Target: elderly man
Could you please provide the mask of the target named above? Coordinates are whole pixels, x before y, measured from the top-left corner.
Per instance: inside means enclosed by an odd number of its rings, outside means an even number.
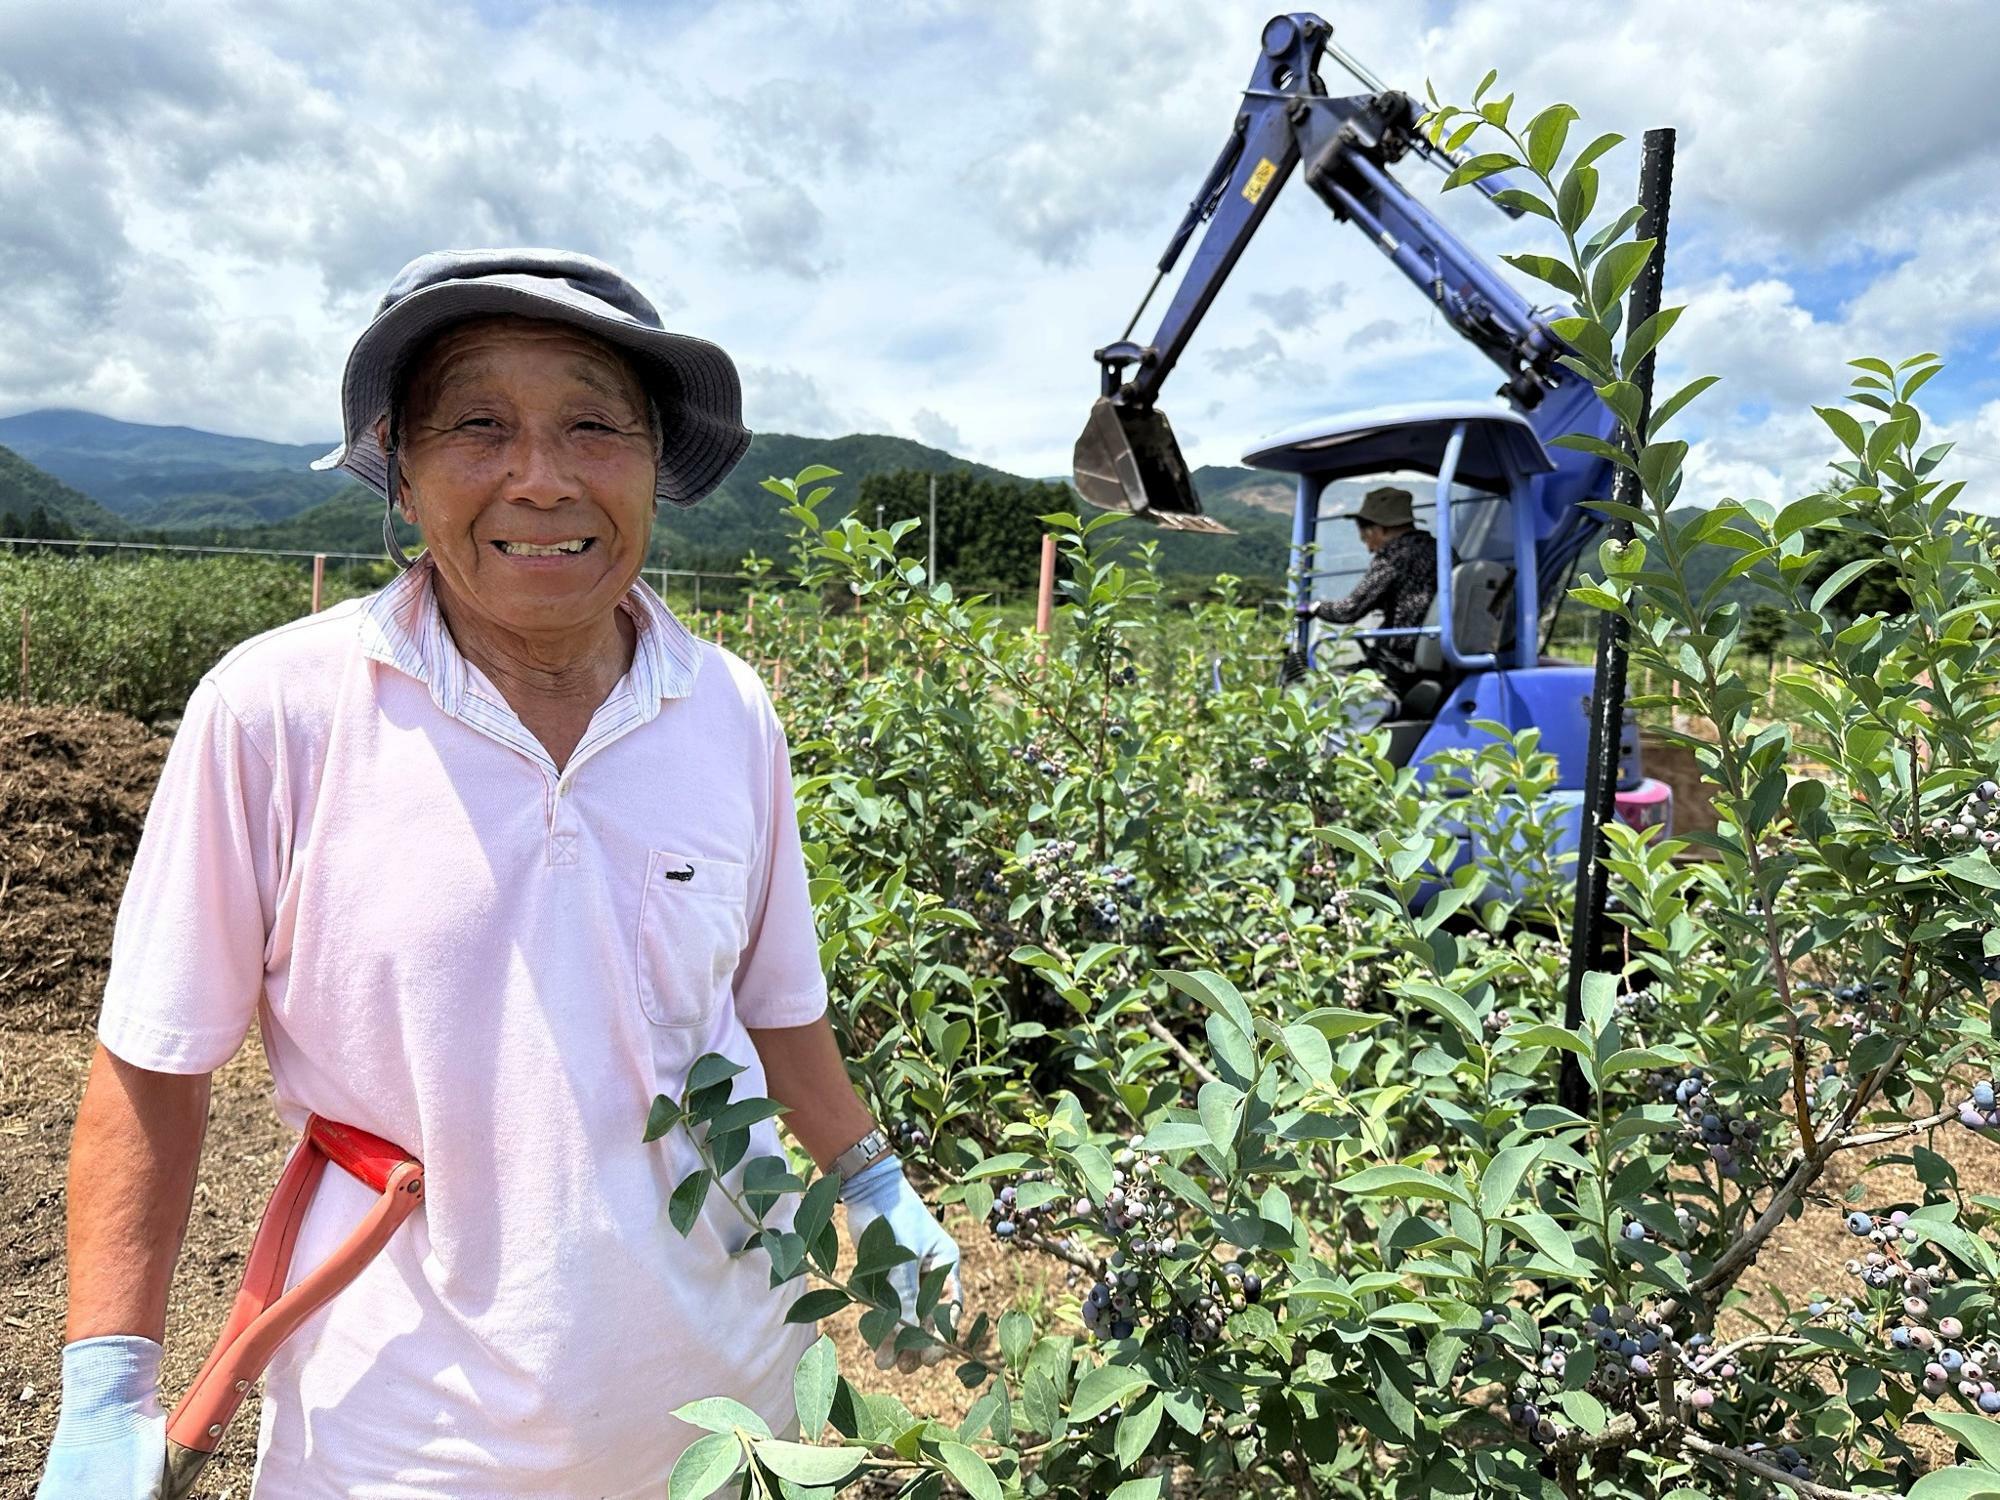
[[[1412,628],[1423,624],[1437,590],[1436,543],[1431,534],[1414,527],[1413,498],[1407,489],[1385,486],[1368,491],[1354,515],[1361,543],[1371,555],[1371,563],[1353,590],[1342,599],[1318,601],[1311,610],[1316,618],[1333,623],[1353,624],[1372,612],[1381,611],[1384,628]]]
[[[736,369],[720,348],[664,329],[652,305],[609,266],[563,252],[485,251],[422,256],[398,276],[346,364],[342,464],[422,530],[428,550],[386,590],[245,642],[202,680],[177,731],[119,915],[95,1061],[79,1112],[69,1175],[69,1299],[62,1413],[40,1493],[44,1500],[139,1500],[159,1480],[163,1440],[157,1380],[167,1289],[194,1187],[211,1072],[259,1025],[281,1114],[296,1126],[314,1112],[399,1142],[427,1165],[427,1201],[376,1260],[277,1356],[268,1375],[254,1497],[657,1497],[691,1431],[667,1414],[691,1398],[730,1394],[786,1430],[793,1366],[815,1331],[783,1321],[794,1292],[771,1288],[765,1255],[731,1256],[748,1231],[719,1193],[684,1239],[666,1224],[667,1197],[698,1160],[683,1132],[641,1143],[650,1099],[678,1092],[695,1057],[720,1051],[745,1066],[739,1090],[780,1100],[791,1133],[824,1169],[840,1171],[853,1236],[879,1217],[928,1265],[958,1260],[852,1088],[828,1022],[783,734],[761,682],[738,657],[692,636],[640,579],[659,501],[691,506],[721,481],[747,448]],[[329,1172],[302,1228],[296,1266],[307,1269],[345,1235],[373,1195]],[[748,1156],[780,1154],[775,1126],[762,1123]]]

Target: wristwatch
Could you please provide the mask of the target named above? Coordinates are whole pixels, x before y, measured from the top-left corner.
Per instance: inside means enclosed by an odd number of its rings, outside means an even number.
[[[889,1147],[889,1138],[883,1130],[878,1127],[869,1130],[861,1139],[835,1157],[833,1165],[843,1182],[852,1177],[876,1156]]]

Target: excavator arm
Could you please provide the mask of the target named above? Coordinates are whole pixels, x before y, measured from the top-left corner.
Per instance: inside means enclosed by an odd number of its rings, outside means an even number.
[[[1075,480],[1087,500],[1180,530],[1227,530],[1202,514],[1176,440],[1156,403],[1162,387],[1240,256],[1287,182],[1298,172],[1340,220],[1356,225],[1426,295],[1445,319],[1504,372],[1503,394],[1523,414],[1534,412],[1550,389],[1579,382],[1555,363],[1564,346],[1533,307],[1477,253],[1405,190],[1388,170],[1406,155],[1417,154],[1448,168],[1457,160],[1433,145],[1417,126],[1421,111],[1406,94],[1387,88],[1331,45],[1332,27],[1316,14],[1294,13],[1267,22],[1251,80],[1227,141],[1161,257],[1152,287],[1120,340],[1095,352],[1101,371],[1101,392],[1075,452]],[[1193,255],[1150,341],[1131,341],[1146,306],[1203,224]],[[1329,49],[1371,89],[1345,98],[1327,94],[1318,66]],[[1478,186],[1512,215],[1502,186],[1486,178]],[[1577,430],[1575,401],[1565,401],[1561,431]]]

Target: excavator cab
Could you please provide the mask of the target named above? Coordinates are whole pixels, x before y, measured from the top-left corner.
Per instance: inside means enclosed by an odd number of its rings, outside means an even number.
[[[1543,544],[1540,491],[1557,466],[1524,416],[1495,402],[1448,402],[1381,407],[1290,430],[1255,446],[1243,457],[1248,466],[1296,475],[1291,591],[1299,616],[1296,646],[1310,666],[1333,639],[1354,642],[1367,654],[1388,646],[1408,668],[1389,726],[1392,759],[1405,764],[1428,752],[1467,683],[1484,675],[1547,671],[1540,658]],[[1418,521],[1435,539],[1439,585],[1424,625],[1333,632],[1302,613],[1312,602],[1344,594],[1368,561],[1344,513],[1325,502],[1336,481],[1408,480],[1419,501]]]

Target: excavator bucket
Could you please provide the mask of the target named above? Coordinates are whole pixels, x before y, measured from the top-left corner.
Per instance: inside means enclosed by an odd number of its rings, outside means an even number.
[[[1085,499],[1101,508],[1124,511],[1165,528],[1182,531],[1231,534],[1233,529],[1203,514],[1178,444],[1164,415],[1156,409],[1121,406],[1102,396],[1095,402],[1073,453],[1074,482]]]

